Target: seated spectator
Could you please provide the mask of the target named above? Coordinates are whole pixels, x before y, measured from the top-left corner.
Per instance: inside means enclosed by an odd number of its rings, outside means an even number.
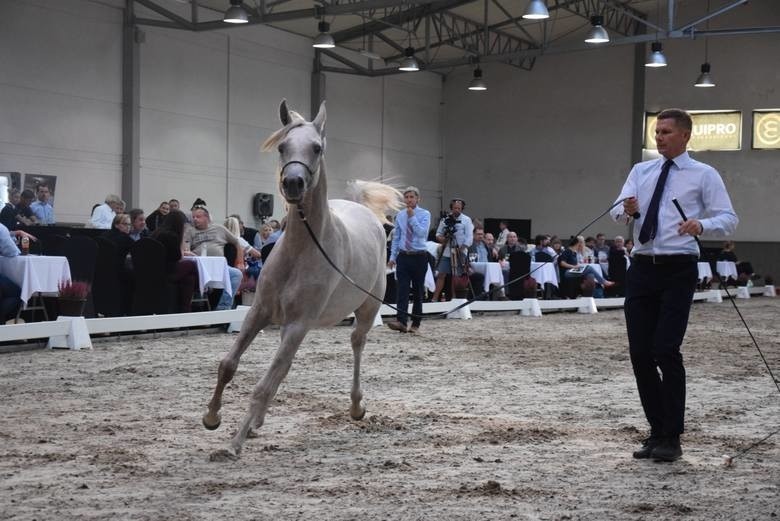
[[[116,253],[115,264],[120,284],[120,288],[121,292],[120,301],[121,310],[124,315],[130,314],[133,288],[132,271],[129,253],[134,241],[130,237],[131,222],[129,214],[119,213],[113,219],[111,229],[103,234],[102,236],[114,244],[116,248]]]
[[[506,242],[503,246],[501,246],[498,253],[499,259],[508,260],[509,254],[520,251],[525,252],[526,250],[526,244],[519,241],[517,234],[513,231],[509,231],[507,235]]]
[[[578,236],[579,243],[577,250],[581,256],[583,262],[589,263],[593,263],[597,261],[596,257],[595,257],[593,248],[595,245],[595,238],[591,237],[583,238],[582,236]]]
[[[597,233],[595,240],[594,246],[592,247],[594,256],[597,262],[607,262],[608,257],[610,249],[610,246],[606,242],[606,238],[605,234],[601,233]]]
[[[36,191],[37,200],[30,205],[30,208],[35,216],[38,224],[48,225],[56,223],[53,207],[50,201],[50,189],[47,183],[42,183],[37,186]]]
[[[133,209],[128,213],[131,221],[131,228],[129,234],[130,237],[134,242],[140,240],[141,238],[148,237],[150,232],[146,227],[146,221],[144,213],[142,209]]]
[[[592,276],[598,285],[606,288],[614,286],[614,282],[608,281],[603,277],[600,269],[596,266],[582,263],[579,259],[579,254],[578,250],[584,245],[584,241],[578,240],[582,237],[575,237],[570,240],[569,245],[562,253],[559,259],[559,265],[564,271],[564,276],[568,278],[585,277]]]
[[[177,287],[179,309],[183,312],[190,312],[192,308],[192,298],[198,286],[199,276],[197,264],[191,261],[183,260],[182,256],[184,241],[184,232],[186,220],[184,213],[178,210],[172,210],[164,217],[150,237],[162,243],[165,249],[165,267],[168,280]]]
[[[631,239],[627,239],[625,242],[625,246],[626,254],[630,256],[632,252],[634,245],[634,241]]]
[[[29,226],[38,224],[38,221],[31,209],[31,205],[33,202],[35,196],[31,190],[25,190],[21,192],[18,204],[16,205],[15,224],[13,228],[9,227],[9,230],[15,230],[22,226]]]
[[[171,211],[176,210],[180,210],[180,202],[176,199],[170,199],[169,204],[169,210]]]
[[[170,209],[169,203],[167,201],[163,201],[159,206],[158,209],[154,210],[146,219],[146,227],[150,232],[154,232],[160,224],[163,218],[169,213]]]
[[[19,189],[8,188],[8,201],[0,212],[0,222],[9,229],[9,231],[15,230],[17,225],[17,208],[21,198]]]
[[[496,248],[488,246],[485,241],[485,233],[483,228],[475,228],[472,245],[468,249],[470,256],[475,254],[474,262],[498,262],[498,251]]]
[[[718,253],[717,261],[728,261],[736,263],[738,260],[736,255],[734,251],[735,246],[733,241],[728,240],[724,242],[722,250]]]
[[[625,247],[625,241],[623,237],[618,235],[613,239],[613,243],[609,251],[608,256],[617,255],[628,255]]]
[[[222,226],[212,223],[208,209],[204,205],[194,208],[192,215],[193,225],[185,230],[184,239],[185,249],[189,244],[189,250],[184,251],[184,255],[224,256],[224,245],[229,243],[234,245],[239,255],[246,254],[250,255],[254,258],[260,258],[260,253],[253,248],[245,249],[241,244],[239,239]],[[233,295],[237,293],[244,274],[239,270],[233,267],[228,267]],[[224,292],[217,306],[216,310],[226,310],[232,308],[233,298],[228,292]]]
[[[556,252],[549,246],[550,242],[549,236],[540,234],[535,236],[534,243],[534,249],[530,252],[531,254],[532,261],[537,261],[536,256],[537,253],[544,253],[550,256],[551,259],[555,258]]]
[[[119,196],[112,194],[106,196],[104,203],[94,208],[90,222],[92,227],[100,229],[110,229],[114,226],[113,222],[118,213],[122,213],[125,204]]]
[[[21,288],[9,278],[0,273],[0,319],[3,323],[14,320],[21,304]],[[33,241],[37,240],[35,237],[21,230],[11,231],[1,223],[0,226],[0,256],[7,257],[14,257],[20,255],[21,253],[13,237],[20,238],[25,237]]]
[[[268,243],[270,235],[273,233],[273,228],[267,223],[262,225],[260,230],[255,238],[253,245],[256,249],[261,249],[264,245]]]
[[[239,214],[232,214],[228,216],[237,219],[240,231],[239,236],[243,238],[246,242],[254,247],[259,250],[256,246],[254,246],[257,241],[258,230],[250,227],[246,227],[244,223]]]
[[[558,237],[552,239],[550,245],[555,255],[553,256],[555,259],[559,259],[561,254],[563,253],[563,249],[562,242]]]

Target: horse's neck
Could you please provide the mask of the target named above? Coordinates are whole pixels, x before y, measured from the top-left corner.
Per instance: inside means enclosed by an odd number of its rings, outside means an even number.
[[[319,235],[325,230],[330,229],[332,216],[330,212],[328,203],[326,169],[324,159],[320,164],[320,171],[317,186],[306,195],[303,202],[303,208],[306,219],[312,229]],[[288,214],[288,219],[287,230],[293,234],[304,233],[308,238],[308,232],[306,231],[297,208],[292,208]]]

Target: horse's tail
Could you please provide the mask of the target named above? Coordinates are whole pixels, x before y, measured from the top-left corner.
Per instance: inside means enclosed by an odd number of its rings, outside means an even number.
[[[369,181],[355,180],[347,183],[345,195],[346,199],[359,203],[369,208],[377,217],[381,223],[393,223],[387,219],[387,212],[394,213],[403,207],[402,199],[403,197],[399,190],[389,185],[377,182]]]

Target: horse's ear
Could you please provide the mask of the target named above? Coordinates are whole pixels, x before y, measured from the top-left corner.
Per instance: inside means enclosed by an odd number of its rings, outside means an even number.
[[[286,99],[283,99],[280,104],[279,111],[280,118],[281,122],[284,126],[288,125],[291,121],[291,117],[286,103]]]
[[[325,101],[322,101],[317,115],[312,122],[322,136],[324,132],[324,125],[326,120],[326,116]]]

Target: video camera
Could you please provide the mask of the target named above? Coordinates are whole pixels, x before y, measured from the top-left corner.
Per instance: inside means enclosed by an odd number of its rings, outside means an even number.
[[[449,237],[454,236],[455,232],[455,225],[461,222],[461,220],[455,218],[450,212],[444,219],[444,236]]]

